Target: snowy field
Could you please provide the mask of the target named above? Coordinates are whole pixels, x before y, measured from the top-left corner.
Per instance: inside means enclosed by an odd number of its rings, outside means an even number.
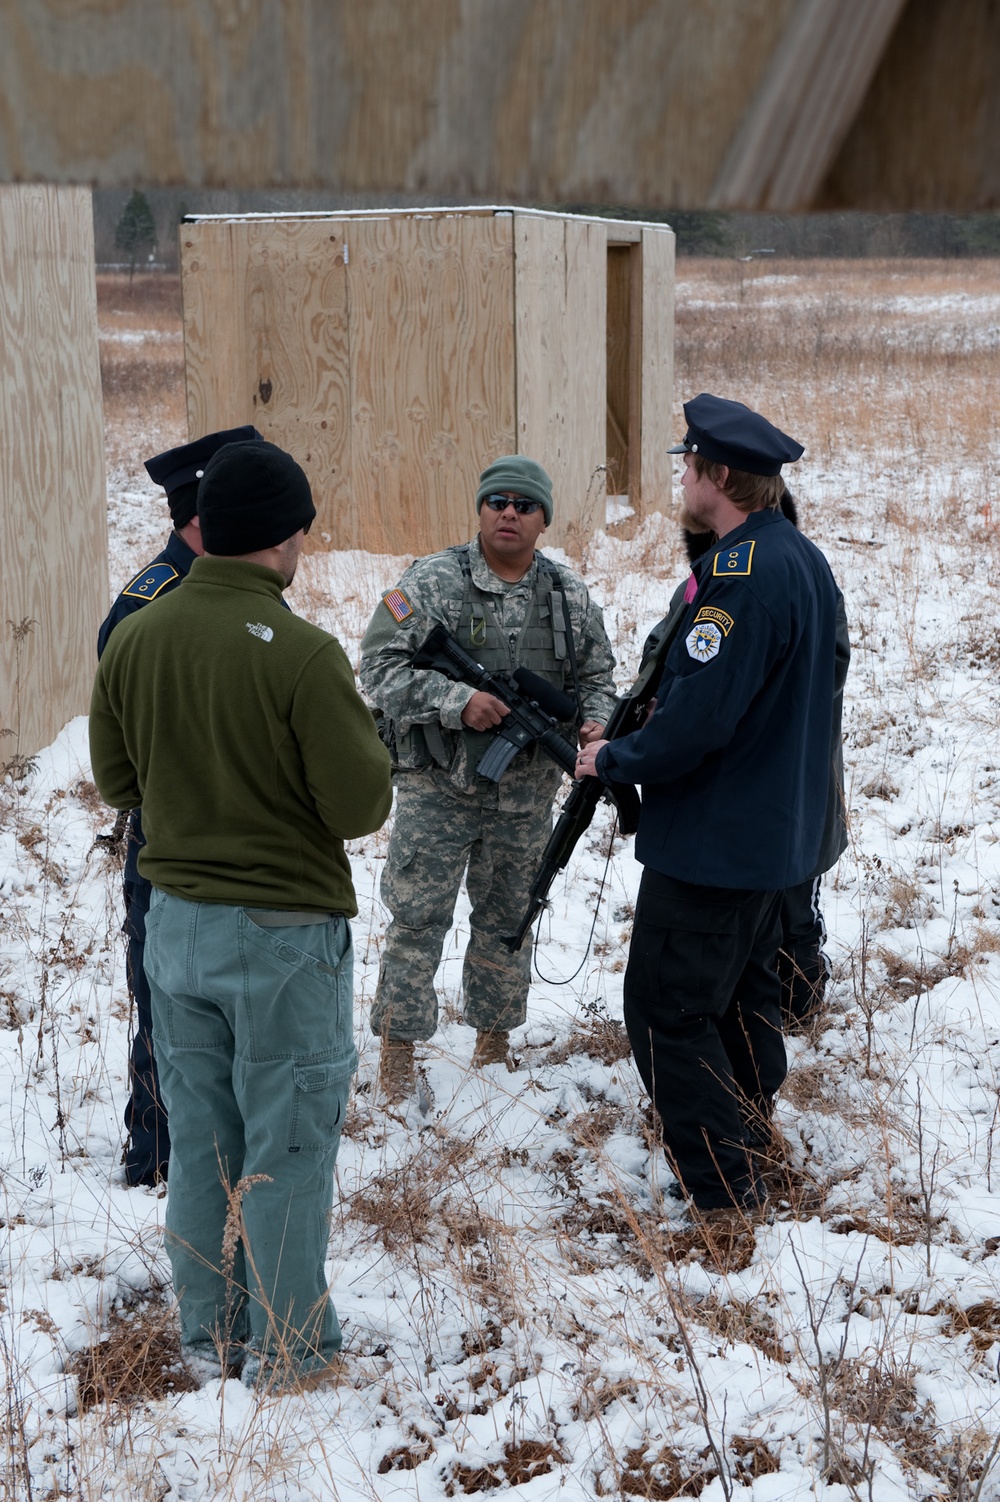
[[[686,1224],[654,1142],[621,1025],[621,989],[639,873],[628,843],[614,845],[590,953],[584,957],[609,845],[603,812],[580,846],[542,924],[527,1027],[515,1036],[517,1070],[471,1071],[472,1034],[460,1022],[464,908],[439,971],[444,1025],[419,1055],[429,1109],[387,1112],[375,1093],[378,1048],[366,1028],[386,916],[377,896],[387,830],[350,847],[361,910],[356,926],[356,1031],[361,1063],[341,1155],[328,1270],[346,1336],[342,1377],[328,1390],[275,1399],[216,1382],[197,1390],[178,1363],[158,1194],[123,1188],[120,1160],[129,1026],[116,864],[96,839],[114,823],[89,781],[85,720],[73,721],[27,775],[0,784],[0,1220],[0,1347],[5,1368],[3,1499],[167,1499],[434,1499],[500,1491],[534,1502],[605,1497],[993,1502],[1000,1497],[1000,441],[1000,263],[679,263],[677,399],[707,388],[757,405],[808,446],[791,475],[803,527],[825,551],[846,596],[853,650],[844,722],[850,846],[824,888],[834,974],[827,1011],[808,1036],[791,1039],[771,1181],[776,1219],[712,1250]],[[185,437],[176,308],[169,278],[101,283],[113,588],[158,550],[169,522],[140,458]],[[608,527],[576,561],[603,605],[624,686],[685,565],[670,512]],[[289,603],[341,637],[353,662],[373,605],[407,560],[342,553],[309,557]]]

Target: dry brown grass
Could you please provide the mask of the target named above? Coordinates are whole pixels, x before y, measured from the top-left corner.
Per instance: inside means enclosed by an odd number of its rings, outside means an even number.
[[[445,1494],[449,1497],[492,1491],[505,1484],[514,1488],[551,1472],[555,1465],[564,1463],[565,1457],[552,1441],[526,1439],[519,1442],[510,1442],[504,1446],[504,1460],[478,1466],[455,1462],[450,1467],[445,1485]]]
[[[122,1405],[154,1401],[197,1389],[200,1384],[187,1373],[181,1355],[175,1305],[161,1295],[152,1295],[112,1309],[103,1327],[96,1329],[90,1345],[70,1364],[67,1370],[78,1378],[78,1406],[83,1413],[97,1405]]]
[[[997,351],[987,338],[956,340],[956,316],[945,307],[917,314],[906,298],[992,298],[1000,295],[999,261],[770,261],[749,264],[697,258],[682,262],[678,268],[677,341],[678,397],[701,389],[741,395],[780,420],[786,411],[796,433],[809,436],[811,452],[833,456],[844,447],[882,452],[902,444],[935,454],[954,450],[974,459],[980,443],[984,391],[995,378]],[[788,297],[790,279],[797,295]]]
[[[108,465],[121,467],[127,474],[140,475],[142,458],[187,439],[187,426],[179,276],[160,273],[137,275],[131,288],[126,274],[102,274],[97,277],[98,318]]]

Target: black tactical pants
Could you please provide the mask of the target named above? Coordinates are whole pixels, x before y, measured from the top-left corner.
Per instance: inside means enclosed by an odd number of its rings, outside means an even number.
[[[161,1097],[152,1039],[152,1017],[150,987],[144,970],[145,928],[151,894],[150,883],[140,879],[124,881],[126,918],[123,930],[127,941],[127,973],[129,989],[135,1009],[129,1072],[130,1093],[124,1116],[128,1139],[125,1157],[125,1179],[129,1185],[152,1185],[167,1178],[170,1145],[166,1106]]]
[[[823,949],[827,934],[819,903],[821,879],[817,876],[782,892],[780,909],[781,937],[777,968],[782,988],[781,1005],[785,1022],[793,1027],[810,1019],[821,1007],[830,971],[830,963]]]
[[[767,1145],[772,1100],[786,1073],[775,960],[779,937],[779,893],[701,886],[679,881],[647,868],[642,877],[624,986],[625,1021],[637,1067],[661,1120],[666,1151],[682,1185],[700,1209],[752,1204],[762,1197],[752,1149]]]

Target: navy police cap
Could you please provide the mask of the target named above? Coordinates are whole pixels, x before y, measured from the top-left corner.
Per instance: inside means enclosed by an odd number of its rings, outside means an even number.
[[[171,449],[144,461],[145,468],[153,481],[164,489],[168,496],[180,486],[199,481],[209,461],[219,448],[229,443],[261,439],[262,435],[251,425],[244,425],[233,429],[215,432],[183,445]]]
[[[683,405],[688,430],[682,443],[669,449],[669,453],[693,453],[710,462],[723,464],[733,469],[761,476],[777,476],[783,463],[797,461],[804,452],[803,446],[777,428],[765,418],[742,403],[703,393]]]

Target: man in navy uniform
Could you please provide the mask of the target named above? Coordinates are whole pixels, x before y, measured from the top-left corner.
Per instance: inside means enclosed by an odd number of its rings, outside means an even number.
[[[124,1159],[126,1184],[151,1186],[166,1180],[169,1151],[168,1117],[161,1099],[153,1050],[150,993],[143,966],[146,921],[151,891],[149,882],[138,873],[137,859],[144,842],[139,811],[134,809],[129,818],[123,879],[128,984],[137,1012],[130,1059],[130,1095],[123,1118],[129,1136]],[[98,634],[98,657],[102,654],[115,627],[129,615],[176,588],[187,575],[195,558],[204,554],[196,503],[199,481],[210,458],[222,445],[261,437],[251,424],[213,433],[145,460],[145,468],[153,481],[164,488],[174,528],[164,549],[123,588],[103,623]]]
[[[780,906],[781,941],[777,957],[777,969],[782,988],[781,1005],[785,1031],[803,1032],[820,1013],[831,965],[824,949],[827,934],[820,903],[822,877],[837,861],[848,844],[843,765],[842,720],[844,691],[851,653],[849,630],[843,596],[838,590],[836,660],[830,772],[824,833],[820,854],[814,873],[805,881],[783,891]],[[671,599],[667,616],[654,627],[644,644],[639,673],[686,609],[687,580],[679,584]],[[681,514],[682,533],[688,560],[691,565],[717,541],[714,533],[694,524],[686,514]],[[794,526],[799,526],[796,502],[786,485],[779,504],[781,512]]]
[[[699,1218],[709,1221],[759,1215],[766,1201],[755,1151],[769,1139],[772,1101],[786,1073],[776,961],[780,894],[811,876],[818,862],[827,814],[836,650],[837,589],[824,555],[781,514],[782,464],[800,458],[803,447],[742,403],[703,394],[684,405],[689,431],[674,452],[685,454],[684,513],[718,539],[694,564],[683,617],[667,651],[656,704],[642,729],[611,743],[597,740],[580,751],[577,771],[606,781],[641,784],[643,803],[635,854],[644,865],[625,980],[625,1020],[638,1070],[655,1104],[673,1167]]]

